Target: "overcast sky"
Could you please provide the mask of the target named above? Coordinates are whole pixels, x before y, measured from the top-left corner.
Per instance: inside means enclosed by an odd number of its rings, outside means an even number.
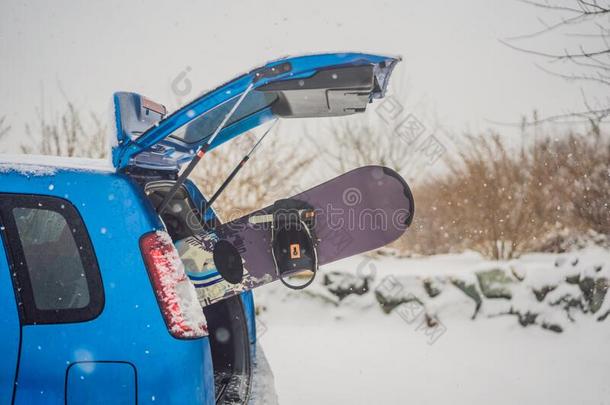
[[[408,90],[410,101],[425,101],[426,109],[437,116],[444,126],[456,132],[485,130],[491,126],[490,121],[518,122],[521,115],[537,109],[545,116],[583,108],[580,86],[548,75],[535,66],[536,58],[502,46],[498,39],[540,29],[540,9],[512,0],[408,1],[310,0],[306,2],[269,1],[232,2],[118,1],[47,1],[31,2],[3,0],[0,4],[0,115],[5,115],[13,128],[11,140],[15,145],[23,134],[24,123],[33,117],[42,97],[47,110],[57,109],[62,99],[59,83],[69,99],[89,110],[103,113],[107,111],[112,93],[117,90],[137,91],[169,106],[175,106],[177,97],[171,90],[171,82],[184,71],[193,88],[191,97],[265,61],[282,56],[304,53],[349,50],[402,55],[404,59],[391,84]],[[565,38],[558,35],[544,40],[542,45],[562,49]],[[602,97],[607,89],[592,87],[585,89],[589,95]]]

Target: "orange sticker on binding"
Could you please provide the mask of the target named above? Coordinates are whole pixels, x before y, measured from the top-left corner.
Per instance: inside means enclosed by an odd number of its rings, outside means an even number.
[[[290,247],[290,258],[293,259],[297,259],[301,258],[300,245],[301,244],[291,244]]]

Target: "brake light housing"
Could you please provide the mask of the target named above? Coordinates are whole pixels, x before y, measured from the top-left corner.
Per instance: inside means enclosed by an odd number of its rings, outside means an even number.
[[[140,238],[140,249],[157,299],[168,330],[172,336],[182,339],[191,339],[203,337],[208,335],[207,323],[201,306],[197,298],[195,288],[185,273],[184,266],[170,237],[165,231],[155,231],[146,234]]]

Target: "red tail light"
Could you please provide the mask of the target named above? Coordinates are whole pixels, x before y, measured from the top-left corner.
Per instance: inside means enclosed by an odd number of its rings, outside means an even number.
[[[186,275],[182,261],[181,261],[169,235],[165,232],[158,231],[145,234],[140,240],[140,246],[147,269],[164,318],[169,331],[176,338],[197,338],[208,335],[207,323],[196,294],[195,288]]]

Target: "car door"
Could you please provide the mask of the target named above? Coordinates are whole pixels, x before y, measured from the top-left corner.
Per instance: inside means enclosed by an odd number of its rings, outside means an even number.
[[[78,326],[97,317],[102,311],[104,304],[104,294],[96,258],[87,231],[77,210],[69,201],[49,196],[26,194],[0,194],[0,215],[3,225],[3,235],[9,255],[9,261],[15,287],[13,298],[18,300],[22,327],[14,403],[65,403],[66,372],[71,366],[91,357],[85,354],[89,343],[79,336]]]
[[[0,345],[0,357],[2,360],[0,363],[0,403],[5,404],[11,403],[13,395],[19,352],[21,337],[21,332],[16,299],[12,281],[12,273],[7,259],[3,236],[0,245],[0,329],[2,332],[2,342]],[[0,230],[4,231],[5,228],[0,219]]]
[[[357,53],[338,53],[301,56],[281,59],[252,70],[203,95],[170,115],[166,115],[165,107],[133,93],[118,92],[114,97],[117,126],[117,142],[113,149],[113,164],[119,169],[135,166],[153,169],[179,170],[180,165],[191,160],[202,146],[210,141],[210,149],[274,118],[303,118],[340,116],[363,112],[369,103],[384,96],[391,73],[400,58]]]

